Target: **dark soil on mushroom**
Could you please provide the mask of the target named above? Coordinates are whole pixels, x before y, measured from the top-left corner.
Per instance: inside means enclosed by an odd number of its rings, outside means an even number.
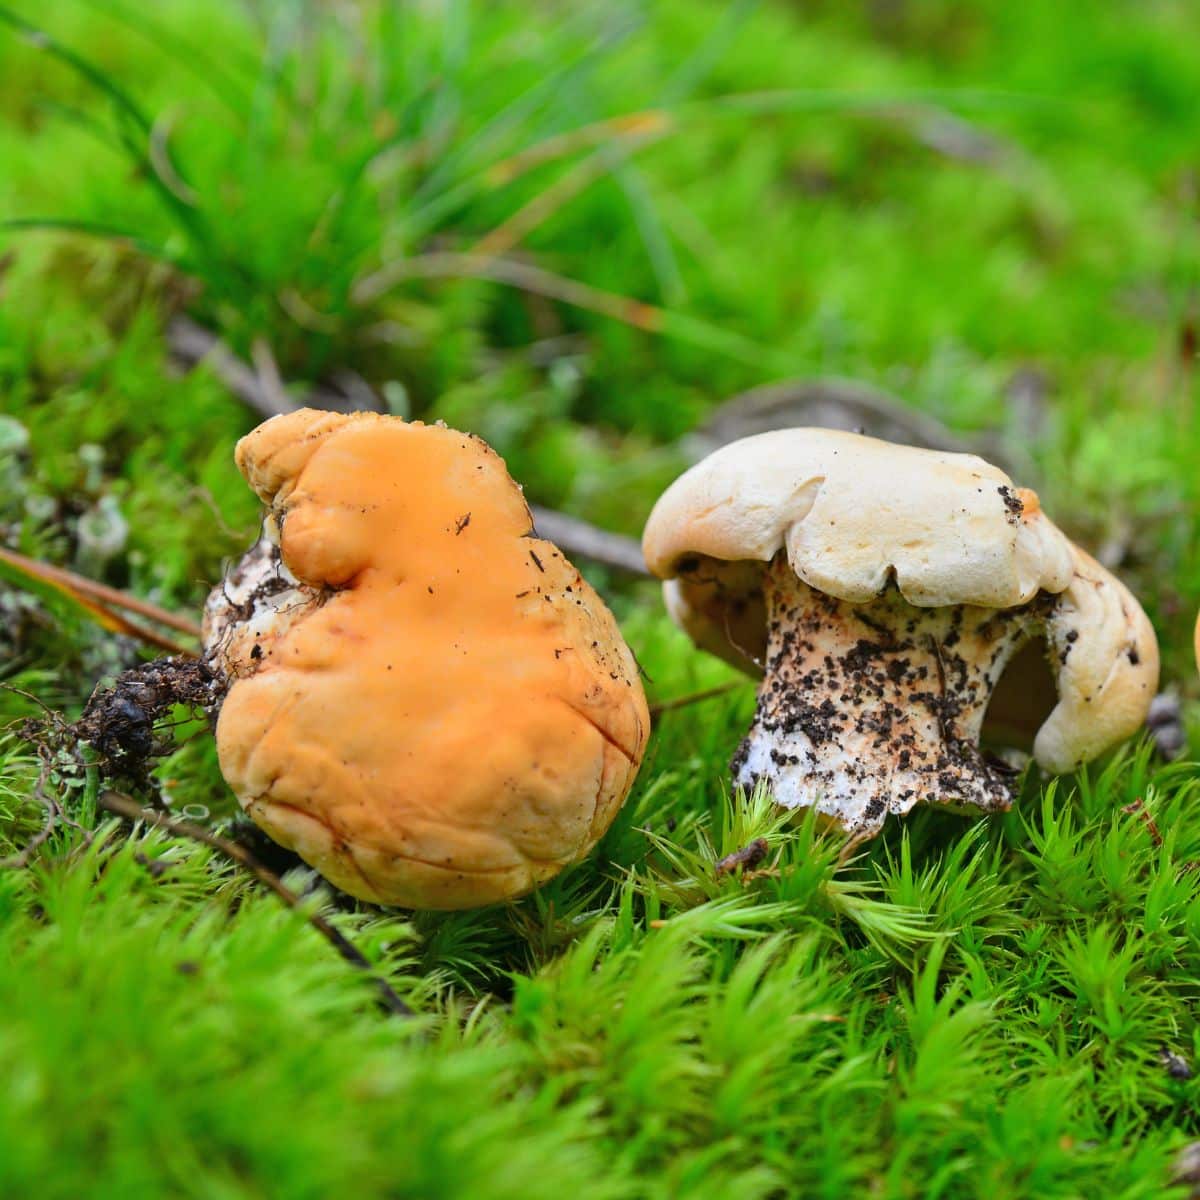
[[[857,606],[817,592],[797,580],[782,554],[763,577],[770,608],[767,663],[753,726],[730,765],[738,783],[767,782],[786,803],[814,804],[827,797],[848,805],[848,824],[857,830],[874,832],[888,811],[904,812],[916,802],[967,803],[989,811],[1010,805],[1013,773],[996,765],[978,749],[978,732],[994,685],[1015,651],[1033,636],[1043,616],[1043,601],[1001,611],[964,606],[919,610],[906,602],[892,583],[877,599]]]
[[[203,660],[171,656],[154,660],[120,674],[111,686],[100,686],[94,691],[74,729],[77,736],[95,748],[102,757],[106,774],[143,781],[153,760],[168,752],[173,746],[156,738],[154,726],[181,705],[211,716],[218,708],[226,686]]]

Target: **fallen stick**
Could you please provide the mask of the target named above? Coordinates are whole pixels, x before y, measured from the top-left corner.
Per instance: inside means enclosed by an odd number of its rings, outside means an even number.
[[[747,681],[739,680],[735,680],[703,690],[648,706],[652,719],[656,718],[664,713],[673,711],[724,695],[744,685]]]
[[[536,530],[539,535],[554,543],[573,557],[578,556],[632,575],[649,578],[650,574],[645,564],[640,545],[635,539],[600,529],[578,518],[538,506],[531,506]]]
[[[195,622],[137,597],[66,569],[26,556],[0,546],[0,561],[6,562],[36,577],[64,585],[84,595],[120,609],[135,613],[199,640],[201,630]]]

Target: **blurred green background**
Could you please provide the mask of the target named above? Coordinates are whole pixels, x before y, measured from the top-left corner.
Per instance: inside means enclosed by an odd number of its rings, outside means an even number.
[[[358,0],[5,0],[0,5],[0,543],[193,615],[226,562],[255,535],[259,508],[232,465],[232,443],[260,418],[237,392],[378,408],[476,431],[500,451],[531,500],[635,537],[658,492],[714,440],[754,419],[753,388],[788,380],[792,415],[821,412],[858,424],[849,380],[870,388],[872,419],[983,453],[1038,490],[1050,515],[1131,584],[1160,631],[1165,678],[1193,724],[1198,686],[1190,639],[1199,598],[1200,8],[1189,0],[932,0],[537,3]],[[432,1040],[388,1031],[309,933],[195,849],[162,840],[53,838],[30,871],[0,875],[0,1070],[12,1081],[0,1141],[0,1190],[15,1195],[373,1196],[642,1195],[1165,1195],[1173,1156],[1195,1127],[1196,1086],[1164,1075],[1163,1047],[1192,1048],[1200,977],[1200,838],[1194,770],[1131,747],[1095,777],[1046,791],[1030,778],[1022,811],[985,829],[923,816],[854,865],[724,795],[721,773],[753,703],[748,689],[664,719],[627,815],[595,860],[520,906],[450,918],[342,915],[426,1010]],[[73,717],[96,682],[145,655],[61,599],[0,583],[0,674],[5,722],[51,708]],[[652,586],[591,565],[662,700],[731,678],[668,628]],[[10,731],[0,761],[0,841],[15,851],[41,823],[28,745]],[[159,778],[168,800],[231,811],[205,732],[196,727]],[[683,886],[705,859],[765,830],[781,855],[782,882]],[[1140,799],[1157,808],[1156,843],[1123,807]],[[53,785],[78,800],[87,785],[61,762]],[[173,869],[149,877],[133,856],[165,856]],[[199,986],[176,963],[211,956]]]

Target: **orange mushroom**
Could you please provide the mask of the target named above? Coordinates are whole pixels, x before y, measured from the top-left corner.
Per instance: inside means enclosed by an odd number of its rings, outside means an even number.
[[[434,910],[471,907],[520,896],[588,853],[609,826],[634,780],[645,746],[650,721],[634,658],[604,603],[554,545],[538,538],[520,490],[499,456],[478,438],[446,428],[372,414],[342,415],[304,410],[271,419],[240,441],[237,466],[270,510],[261,540],[209,599],[204,627],[211,667],[229,683],[216,726],[221,769],[250,818],[344,891],[373,902]]]

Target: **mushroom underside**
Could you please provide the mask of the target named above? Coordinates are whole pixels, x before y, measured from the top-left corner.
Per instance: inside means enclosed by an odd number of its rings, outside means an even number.
[[[782,553],[761,573],[767,625],[764,673],[753,723],[731,764],[734,782],[748,787],[762,781],[785,808],[816,808],[853,835],[867,838],[880,830],[888,813],[905,814],[917,803],[999,812],[1011,806],[1015,769],[979,748],[985,720],[1005,739],[1029,736],[1053,706],[1053,678],[1044,656],[1044,625],[1056,598],[1044,594],[1019,607],[999,609],[967,605],[921,608],[907,602],[893,583],[867,603],[850,603],[814,590],[799,579]]]

